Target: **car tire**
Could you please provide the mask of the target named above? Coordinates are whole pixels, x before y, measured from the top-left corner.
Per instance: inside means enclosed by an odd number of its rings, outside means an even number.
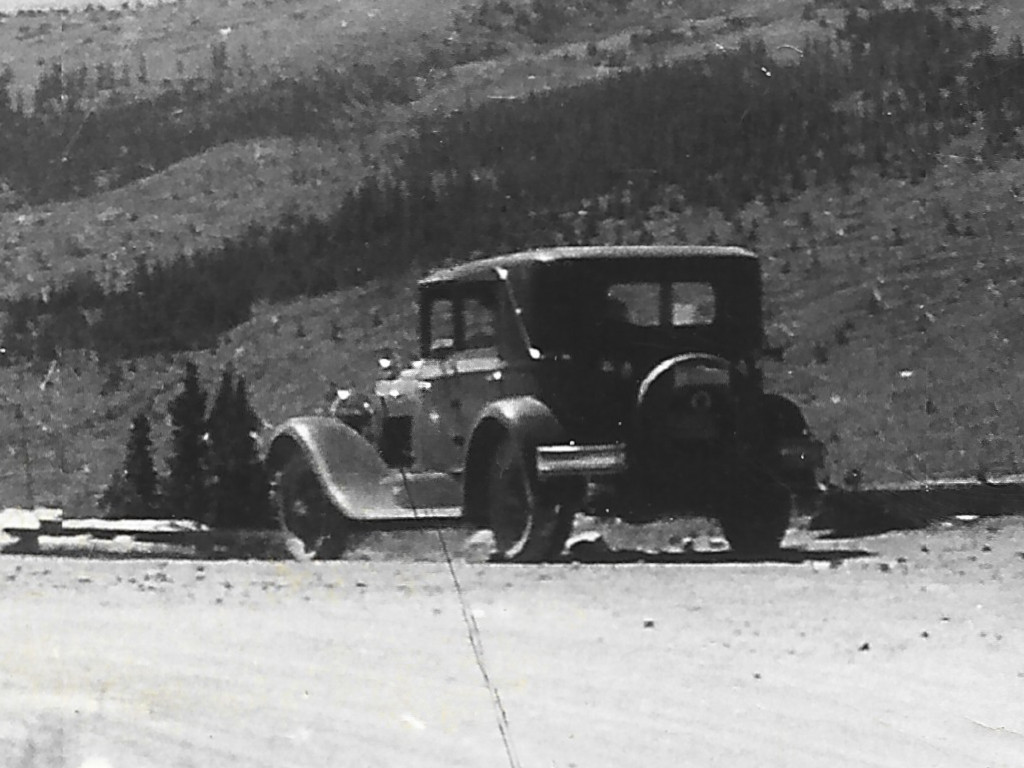
[[[823,492],[817,481],[816,473],[812,470],[807,470],[793,477],[784,479],[792,495],[794,513],[801,517],[813,517],[819,512],[823,496]]]
[[[733,552],[744,557],[768,557],[779,551],[789,526],[793,500],[792,495],[785,485],[772,477],[761,474],[736,481],[719,515],[720,526]]]
[[[505,435],[496,445],[486,466],[485,513],[494,538],[493,560],[503,562],[532,563],[549,561],[559,556],[571,531],[576,506],[570,500],[561,498],[550,488],[545,488],[539,483],[522,445],[510,435]]]
[[[347,548],[351,535],[351,521],[333,507],[325,495],[317,477],[305,456],[296,453],[285,462],[282,469],[274,475],[274,511],[278,524],[286,536],[286,546],[289,553],[294,559],[302,561],[333,559],[341,556]]]

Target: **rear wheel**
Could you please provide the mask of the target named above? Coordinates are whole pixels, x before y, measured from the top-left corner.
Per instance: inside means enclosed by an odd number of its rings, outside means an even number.
[[[742,478],[738,481],[719,515],[719,522],[732,550],[739,555],[752,557],[769,556],[779,551],[789,525],[792,502],[792,495],[787,487],[775,479],[766,475]]]
[[[795,513],[800,516],[812,517],[819,512],[823,494],[814,470],[808,470],[795,477],[786,479],[789,488],[793,498],[793,505]]]
[[[294,558],[305,561],[336,558],[343,554],[349,542],[351,531],[351,521],[336,510],[326,497],[314,472],[303,455],[296,454],[287,460],[283,467],[274,477],[274,510],[279,524],[288,537],[287,544],[288,551]]]
[[[537,482],[534,471],[528,462],[523,447],[511,436],[505,435],[497,445],[487,467],[485,511],[487,521],[493,533],[495,546],[495,559],[511,562],[531,563],[552,560],[560,554],[571,530],[575,507],[572,499],[559,497],[551,487],[546,488]]]

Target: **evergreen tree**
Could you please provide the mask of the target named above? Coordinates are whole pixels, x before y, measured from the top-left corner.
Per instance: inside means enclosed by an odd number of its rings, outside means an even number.
[[[148,418],[143,412],[133,417],[123,466],[112,474],[110,481],[99,498],[99,506],[107,511],[108,516],[115,518],[149,518],[158,514],[158,479],[154,466],[152,456],[151,425]]]
[[[235,419],[233,371],[229,368],[223,372],[218,390],[207,422],[209,438],[209,462],[211,501],[211,524],[217,527],[234,527],[227,524],[234,516],[234,506],[237,502],[235,446],[234,423]]]
[[[207,522],[210,510],[207,483],[207,465],[208,453],[206,429],[206,405],[207,397],[199,382],[198,370],[194,362],[189,361],[186,366],[182,392],[170,403],[169,412],[172,424],[172,454],[169,461],[169,471],[167,491],[165,495],[167,516],[173,518],[184,518]]]
[[[126,453],[124,472],[126,483],[135,500],[135,507],[125,511],[132,517],[152,517],[156,513],[158,504],[158,477],[155,469],[152,452],[151,425],[146,413],[139,413],[133,418]]]
[[[12,97],[12,86],[14,79],[14,73],[10,64],[5,64],[0,70],[0,121],[11,116],[14,110],[14,101]]]
[[[239,376],[236,383],[233,372],[229,369],[222,374],[221,382],[209,417],[212,524],[222,528],[261,528],[269,524],[269,485],[255,437],[261,422],[250,404],[244,380]]]
[[[269,479],[259,448],[258,436],[262,421],[250,403],[244,378],[240,376],[236,385],[234,402],[239,430],[238,456],[240,485],[239,509],[243,510],[245,515],[245,523],[242,527],[258,528],[270,526],[271,516]]]

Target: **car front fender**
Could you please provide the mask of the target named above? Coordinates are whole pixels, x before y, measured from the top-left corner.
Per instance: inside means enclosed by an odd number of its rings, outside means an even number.
[[[291,418],[276,429],[272,437],[265,464],[273,477],[298,450],[302,454],[319,481],[326,496],[340,512],[355,519],[374,517],[376,512],[395,507],[391,485],[386,482],[389,476],[389,470],[373,446],[360,434],[336,418],[317,416]]]

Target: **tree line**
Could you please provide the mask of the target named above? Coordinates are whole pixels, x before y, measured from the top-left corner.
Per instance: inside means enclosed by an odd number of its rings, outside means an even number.
[[[277,75],[255,68],[249,51],[244,45],[230,55],[224,39],[210,45],[204,66],[185,77],[185,63],[178,61],[179,79],[152,83],[144,52],[133,62],[100,62],[69,67],[59,60],[49,62],[28,91],[16,88],[11,66],[0,67],[0,162],[0,205],[8,207],[81,197],[135,181],[220,144],[256,138],[314,136],[327,140],[343,140],[353,114],[370,106],[407,103],[417,96],[423,79],[452,66],[499,53],[497,40],[511,29],[534,41],[547,40],[576,20],[624,9],[624,0],[534,0],[519,6],[504,0],[487,0],[457,13],[451,39],[376,65],[358,61],[342,68],[321,65],[301,75]]]
[[[0,71],[0,131],[5,136],[0,148],[0,189],[5,189],[8,207],[81,197],[123,185],[166,169],[170,165],[224,143],[262,137],[291,137],[312,135],[337,139],[338,124],[357,104],[407,102],[416,92],[416,67],[396,61],[384,70],[358,64],[345,71],[322,67],[300,78],[278,77],[244,83],[229,67],[220,42],[212,47],[209,72],[158,89],[155,93],[135,93],[136,81],[148,82],[145,73],[112,74],[108,64],[82,65],[68,72],[58,60],[42,73],[32,92],[31,102],[12,88],[13,74],[9,67]]]
[[[90,274],[53,287],[45,301],[36,294],[9,303],[5,340],[8,351],[26,356],[48,356],[62,347],[85,346],[114,357],[200,347],[250,316],[254,302],[320,294],[373,279],[464,258],[544,244],[595,242],[605,221],[623,222],[619,237],[645,239],[645,218],[653,206],[718,208],[729,219],[752,200],[782,201],[817,183],[848,183],[857,167],[916,181],[927,175],[944,145],[982,121],[988,154],[1023,152],[1015,131],[1024,123],[1024,96],[1017,77],[1024,72],[1024,51],[1018,39],[1004,52],[993,51],[993,31],[954,14],[921,5],[911,8],[850,12],[832,39],[808,39],[796,52],[773,52],[759,39],[699,59],[636,70],[515,100],[496,100],[417,123],[394,163],[347,194],[328,218],[286,216],[269,228],[260,224],[208,251],[161,266],[139,262],[125,288],[105,291]]]

